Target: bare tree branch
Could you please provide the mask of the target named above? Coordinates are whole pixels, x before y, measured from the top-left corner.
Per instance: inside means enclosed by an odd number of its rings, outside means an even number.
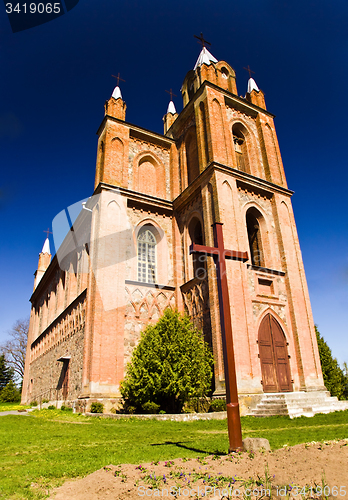
[[[25,362],[29,324],[29,319],[25,319],[23,320],[18,320],[8,333],[10,339],[4,342],[0,346],[0,350],[5,356],[6,361],[9,366],[12,367],[16,375],[21,379],[23,379]]]

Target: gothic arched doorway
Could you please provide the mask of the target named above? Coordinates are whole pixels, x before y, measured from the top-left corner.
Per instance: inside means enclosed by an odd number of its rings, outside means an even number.
[[[272,314],[267,314],[263,319],[260,325],[258,337],[259,351],[261,366],[263,388],[264,392],[292,392],[292,387],[286,338],[281,327]]]

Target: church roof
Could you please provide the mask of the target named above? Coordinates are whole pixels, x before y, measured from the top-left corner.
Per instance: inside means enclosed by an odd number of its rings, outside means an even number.
[[[113,92],[112,97],[116,99],[121,98],[122,100],[122,96],[121,91],[119,87],[120,86],[116,86]]]
[[[258,92],[259,92],[259,89],[254,79],[253,78],[249,78],[248,83],[247,92],[250,93],[254,90]]]
[[[44,253],[51,254],[50,250],[50,246],[48,236],[45,241],[43,246],[41,254],[42,253]]]
[[[218,62],[216,58],[208,51],[206,47],[203,47],[199,56],[194,67],[194,71],[195,70],[200,66],[203,64],[205,64],[210,65],[213,61],[213,63],[217,63]]]
[[[176,109],[173,101],[171,100],[169,103],[167,111],[167,113],[176,114]]]

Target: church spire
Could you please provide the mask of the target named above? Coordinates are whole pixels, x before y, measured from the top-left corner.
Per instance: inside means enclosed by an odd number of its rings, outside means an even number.
[[[41,253],[43,254],[47,253],[45,254],[51,254],[50,249],[49,239],[47,235],[47,237],[45,241],[43,246],[42,251]]]
[[[176,114],[176,109],[173,101],[170,101],[167,109],[167,113]]]
[[[195,70],[200,66],[204,64],[210,65],[212,63],[216,63],[219,61],[207,50],[206,45],[212,45],[208,41],[204,39],[202,32],[199,37],[195,35],[193,36],[197,39],[198,39],[202,46],[202,49],[194,67],[194,71]]]
[[[119,86],[116,86],[112,94],[112,97],[117,100],[118,98],[122,99],[122,96],[121,91]]]
[[[251,76],[248,81],[247,92],[250,93],[254,90],[257,92],[259,92],[259,89],[255,81]]]
[[[173,100],[173,96],[177,97],[176,96],[172,91],[172,89],[169,90],[171,91],[166,91],[170,96],[170,101],[167,110],[167,114],[170,113],[174,115],[175,113],[176,115],[176,109]]]
[[[38,268],[36,272],[34,274],[35,278],[34,283],[34,290],[35,290],[50,264],[51,260],[51,256],[49,240],[48,236],[51,232],[49,230],[45,231],[47,234],[47,236],[45,241],[41,252],[39,255]]]
[[[244,69],[249,73],[249,78],[247,88],[247,93],[251,93],[254,89],[257,92],[259,92],[259,89],[255,81],[252,77],[251,75],[252,73],[255,74],[255,72],[251,70],[249,64],[248,66],[243,68]]]
[[[125,119],[126,108],[126,104],[123,100],[119,84],[120,80],[124,82],[126,81],[120,77],[120,72],[117,76],[113,75],[111,76],[117,80],[117,86],[115,87],[111,97],[105,104],[105,114],[124,121]]]
[[[117,80],[117,85],[114,90],[112,96],[116,100],[120,98],[121,100],[122,98],[122,96],[121,91],[119,85],[120,80],[124,82],[126,81],[120,77],[120,73],[119,72],[117,76],[113,75],[111,76]]]
[[[173,92],[171,88],[170,91],[165,90],[170,96],[170,101],[168,106],[166,115],[163,117],[164,127],[164,133],[165,135],[177,117],[178,116],[173,100],[173,96],[177,97],[176,96]]]
[[[198,58],[194,67],[194,71],[195,70],[200,66],[204,64],[210,65],[212,63],[217,63],[218,61],[207,49],[206,47],[203,47]]]

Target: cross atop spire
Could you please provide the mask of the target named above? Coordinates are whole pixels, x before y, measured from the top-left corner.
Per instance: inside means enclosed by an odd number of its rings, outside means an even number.
[[[46,233],[46,239],[43,246],[41,253],[43,254],[47,253],[48,254],[52,253],[50,252],[49,235],[50,234],[54,234],[48,229],[44,231],[42,231]]]
[[[117,76],[113,75],[110,75],[117,80],[117,85],[114,90],[112,96],[116,100],[120,98],[121,100],[122,98],[122,96],[121,91],[119,87],[119,82],[121,81],[125,82],[125,80],[120,77],[120,73],[119,72]]]
[[[53,234],[49,229],[48,227],[48,229],[43,231],[44,232],[46,233],[46,238],[50,237],[49,236],[49,234]]]
[[[173,93],[172,89],[169,90],[171,91],[165,90],[170,96],[170,100],[171,99],[168,106],[167,113],[167,114],[170,113],[174,115],[175,113],[176,115],[176,109],[173,101],[172,99],[174,95],[176,98],[176,94]]]
[[[250,79],[251,77],[251,73],[255,74],[255,72],[250,69],[249,64],[247,68],[245,67],[242,68],[245,69],[247,72],[248,70],[249,76]]]
[[[167,92],[170,96],[170,100],[172,101],[173,96],[177,97],[177,95],[173,93],[172,89],[169,90],[171,91],[165,90],[165,92]]]
[[[117,86],[119,86],[119,81],[121,81],[125,82],[125,80],[120,77],[120,73],[119,72],[117,76],[113,75],[110,75],[117,80]]]
[[[203,36],[203,33],[201,32],[200,36],[198,36],[194,35],[194,36],[202,46],[203,49],[206,45],[212,46],[211,45],[211,43],[205,40]]]

